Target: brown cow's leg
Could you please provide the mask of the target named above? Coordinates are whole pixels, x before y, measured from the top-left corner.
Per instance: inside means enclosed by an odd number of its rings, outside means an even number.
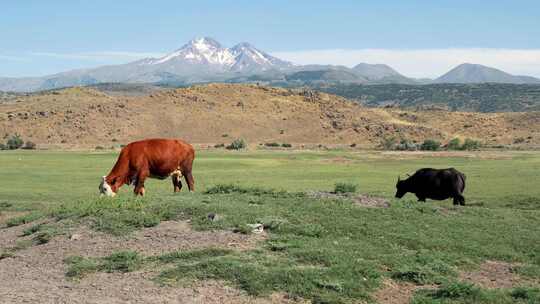
[[[188,171],[184,173],[184,176],[188,185],[189,191],[192,192],[195,190],[194,187],[194,179],[192,174],[191,171]]]
[[[144,183],[145,179],[149,176],[149,174],[145,169],[144,171],[140,171],[137,177],[137,179],[134,190],[135,195],[139,195],[144,196],[145,191],[144,187]]]

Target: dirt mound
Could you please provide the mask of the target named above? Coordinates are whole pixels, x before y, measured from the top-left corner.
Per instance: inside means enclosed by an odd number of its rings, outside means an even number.
[[[421,286],[415,285],[411,283],[405,282],[396,282],[389,279],[385,279],[382,283],[382,288],[376,291],[372,296],[378,304],[408,304],[416,291],[420,289],[431,289],[438,287],[434,285],[427,285]]]
[[[257,235],[248,236],[225,231],[209,232],[201,232],[193,231],[188,223],[171,221],[162,223],[156,227],[144,229],[128,237],[115,237],[90,230],[84,227],[79,227],[67,234],[54,237],[50,242],[42,245],[35,245],[16,251],[13,257],[8,257],[0,260],[0,296],[5,303],[131,303],[280,303],[289,301],[280,295],[275,295],[270,299],[255,299],[246,295],[242,292],[218,282],[209,281],[189,287],[162,287],[151,281],[160,271],[155,269],[145,269],[131,273],[100,273],[92,274],[78,282],[69,280],[65,278],[66,266],[63,261],[67,257],[77,255],[91,257],[106,256],[117,250],[135,250],[146,255],[158,254],[167,251],[214,247],[229,248],[239,250],[252,248],[265,236]],[[28,224],[4,229],[0,232],[0,248],[12,247],[18,240],[23,240],[30,237],[21,237],[22,231],[34,224]]]
[[[16,97],[18,102],[0,104],[0,135],[17,134],[42,146],[49,145],[91,147],[98,145],[108,147],[143,138],[156,137],[177,137],[200,144],[229,143],[234,138],[243,138],[253,145],[268,142],[303,144],[356,144],[366,146],[375,146],[385,137],[391,136],[419,141],[428,138],[447,140],[454,137],[466,137],[477,138],[487,143],[510,144],[517,140],[524,145],[538,145],[540,141],[540,124],[534,123],[540,120],[540,113],[510,113],[488,114],[445,112],[440,111],[416,112],[366,108],[340,97],[320,92],[266,87],[253,85],[221,84],[211,84],[187,88],[151,91],[146,94],[109,94],[90,88],[74,88]]]
[[[513,288],[528,282],[513,271],[517,265],[514,265],[510,263],[499,261],[487,261],[482,263],[479,269],[461,273],[459,279],[470,282],[483,288],[493,289],[506,288]]]

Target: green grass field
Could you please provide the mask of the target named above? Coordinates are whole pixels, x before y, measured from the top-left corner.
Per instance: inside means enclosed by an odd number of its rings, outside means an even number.
[[[89,222],[92,228],[114,234],[123,234],[142,227],[155,226],[162,220],[191,219],[193,227],[201,230],[234,229],[240,233],[250,233],[245,224],[260,222],[265,226],[270,236],[257,249],[241,252],[217,249],[170,253],[162,256],[145,257],[135,252],[120,252],[105,258],[74,258],[67,261],[70,275],[76,277],[92,271],[128,271],[150,265],[169,265],[155,280],[168,284],[193,280],[222,279],[254,295],[267,295],[272,292],[281,291],[319,303],[351,303],[360,300],[373,301],[372,294],[387,279],[420,285],[436,284],[439,289],[416,292],[412,303],[540,303],[540,154],[536,152],[479,152],[463,154],[386,154],[378,152],[270,152],[199,152],[194,166],[197,194],[173,194],[171,182],[151,180],[146,183],[147,197],[134,200],[131,187],[124,186],[119,197],[99,200],[97,187],[100,179],[114,164],[117,153],[98,153],[23,151],[0,153],[0,211],[27,210],[30,214],[8,221],[11,226],[46,217],[55,218],[54,224],[34,227],[26,233],[38,235],[36,243],[46,242],[49,234],[54,236],[65,222]],[[451,201],[419,203],[411,193],[401,200],[393,200],[397,175],[413,172],[420,167],[454,167],[467,175],[466,207],[453,207]],[[459,271],[478,268],[485,260],[505,261],[516,265],[514,270],[524,280],[512,289],[490,290],[459,280]],[[358,206],[345,199],[313,199],[305,191],[331,191],[338,182],[357,184],[357,192],[389,198],[390,208],[367,208]],[[208,213],[220,214],[220,221],[208,221]]]

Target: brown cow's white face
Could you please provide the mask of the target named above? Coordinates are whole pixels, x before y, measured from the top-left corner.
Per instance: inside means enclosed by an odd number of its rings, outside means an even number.
[[[113,192],[111,186],[107,183],[106,178],[106,176],[104,176],[103,175],[102,180],[99,186],[100,195],[102,196],[105,195],[110,197],[114,197],[116,194],[117,193]]]

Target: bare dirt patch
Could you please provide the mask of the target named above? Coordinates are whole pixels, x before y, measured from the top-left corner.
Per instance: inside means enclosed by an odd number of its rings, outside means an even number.
[[[351,201],[356,205],[363,207],[374,208],[388,208],[390,205],[389,201],[385,198],[373,196],[365,194],[343,193],[338,193],[319,191],[315,191],[311,192],[307,192],[308,196],[319,199],[347,200]]]
[[[434,285],[425,285],[421,286],[415,285],[411,283],[405,282],[399,282],[399,283],[389,279],[385,279],[382,284],[382,288],[376,291],[372,296],[378,304],[408,304],[416,291],[420,289],[432,289],[437,287]]]
[[[4,303],[186,303],[280,303],[290,301],[284,297],[275,296],[269,299],[254,299],[235,289],[218,282],[205,282],[189,287],[160,286],[150,280],[157,275],[159,270],[142,270],[131,273],[96,273],[84,278],[79,282],[68,280],[65,275],[66,267],[63,261],[67,257],[77,255],[88,257],[98,257],[108,255],[117,250],[135,250],[145,255],[152,255],[177,250],[186,250],[209,247],[217,247],[241,250],[253,248],[265,235],[243,235],[225,231],[201,232],[192,230],[188,222],[175,222],[171,221],[162,223],[156,227],[144,229],[132,235],[124,237],[116,237],[91,230],[85,227],[78,227],[66,234],[54,237],[50,242],[16,251],[14,256],[0,260],[0,297]],[[1,230],[0,244],[3,248],[15,244],[24,229],[33,224],[28,224]]]
[[[497,261],[487,261],[481,264],[480,268],[472,271],[464,272],[460,273],[460,279],[466,281],[473,283],[483,288],[491,289],[506,288],[511,288],[516,287],[528,282],[513,271],[517,265],[505,262]]]

